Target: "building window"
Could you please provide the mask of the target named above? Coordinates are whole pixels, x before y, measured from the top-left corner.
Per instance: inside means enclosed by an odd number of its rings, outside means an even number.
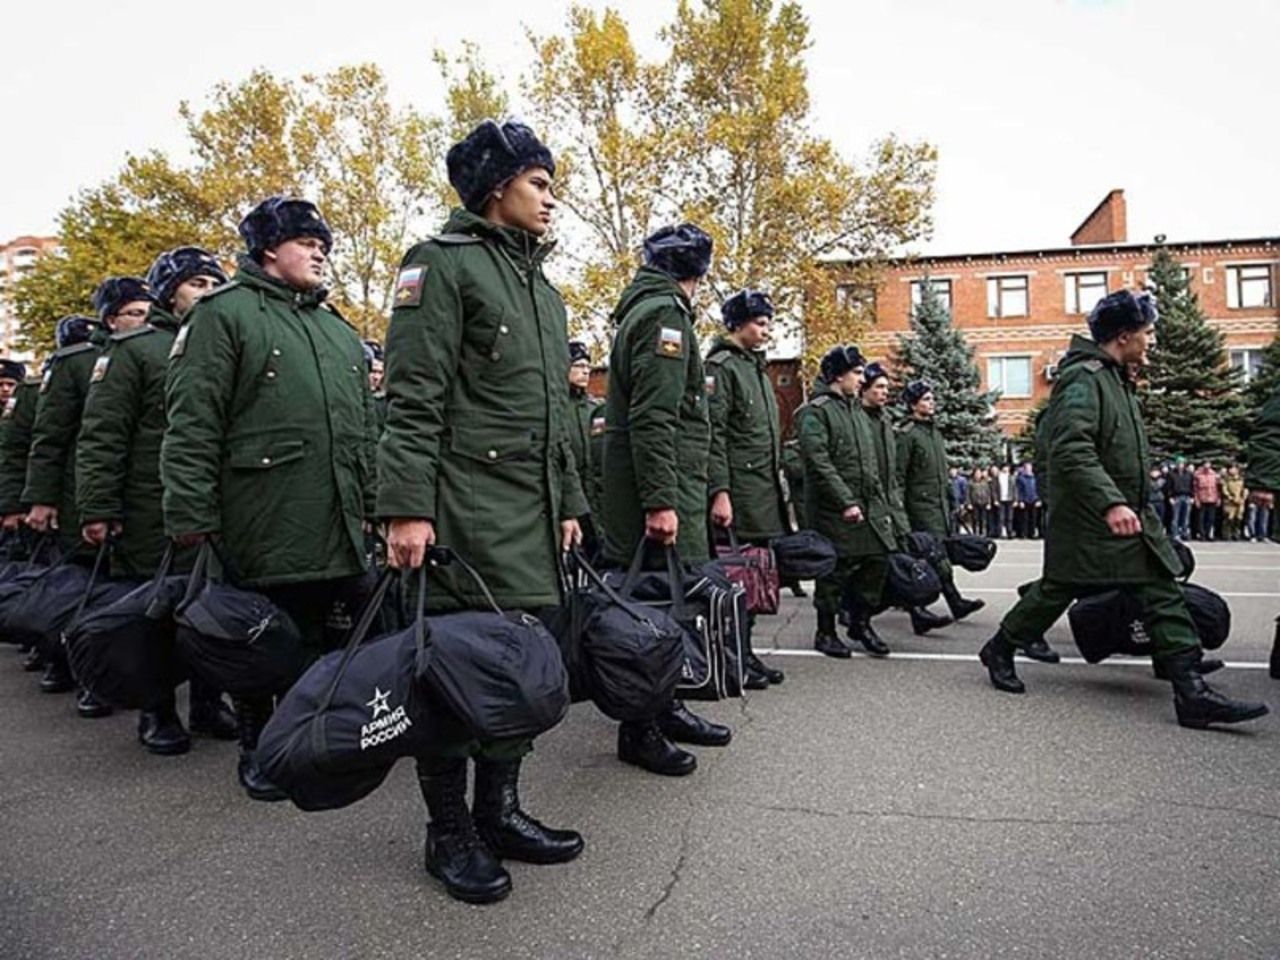
[[[874,287],[863,284],[838,284],[835,293],[836,304],[838,309],[865,316],[874,317],[876,297]]]
[[[1069,314],[1088,314],[1098,302],[1107,295],[1107,274],[1103,272],[1065,274],[1065,311]]]
[[[1242,373],[1242,383],[1248,384],[1257,378],[1263,366],[1264,352],[1263,348],[1242,348],[1230,350],[1229,355],[1230,366]]]
[[[1029,312],[1028,276],[1024,275],[987,278],[988,316],[994,318],[1027,316]]]
[[[1271,266],[1267,264],[1232,266],[1226,269],[1227,289],[1227,304],[1229,308],[1238,309],[1268,307],[1273,306]]]
[[[949,315],[952,311],[952,282],[948,280],[930,279],[930,283],[935,294]],[[925,280],[911,280],[910,289],[912,313],[918,308],[922,300]]]
[[[1028,355],[1021,356],[992,356],[987,358],[987,375],[988,389],[999,390],[1003,398],[1029,398],[1032,394],[1032,358]]]

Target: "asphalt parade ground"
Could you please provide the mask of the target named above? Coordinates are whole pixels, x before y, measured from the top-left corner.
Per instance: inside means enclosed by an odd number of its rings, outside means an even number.
[[[889,659],[836,661],[812,655],[810,601],[787,598],[780,616],[761,621],[756,646],[787,673],[785,685],[701,710],[735,728],[729,749],[698,749],[700,768],[692,777],[670,781],[621,765],[614,756],[614,726],[586,703],[539,742],[521,783],[526,807],[548,823],[581,829],[588,849],[571,865],[510,865],[516,890],[501,904],[473,908],[450,900],[421,870],[424,810],[407,761],[374,795],[345,810],[318,815],[246,799],[234,780],[235,745],[201,740],[182,758],[150,757],[134,741],[135,714],[88,722],[75,717],[71,695],[43,696],[11,647],[0,653],[0,956],[10,958],[740,958],[1274,958],[1280,956],[1280,716],[1208,733],[1178,728],[1167,683],[1154,680],[1147,662],[1076,663],[1065,618],[1047,638],[1068,660],[1057,666],[1021,663],[1027,696],[992,691],[975,655],[1024,581],[1039,575],[1039,544],[1004,541],[991,571],[962,577],[962,590],[989,603],[969,621],[925,638],[912,637],[904,614],[885,614],[876,623],[895,653]],[[1264,669],[1280,607],[1280,546],[1197,545],[1197,581],[1225,593],[1233,609],[1233,635],[1221,653],[1231,664],[1210,681],[1232,695],[1280,704],[1280,686]]]

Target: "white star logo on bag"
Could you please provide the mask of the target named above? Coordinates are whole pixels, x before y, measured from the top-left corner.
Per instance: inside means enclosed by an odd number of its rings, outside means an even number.
[[[379,688],[375,686],[375,693],[373,699],[365,704],[373,709],[371,719],[376,719],[380,712],[390,713],[390,709],[387,702],[391,692],[381,692]]]

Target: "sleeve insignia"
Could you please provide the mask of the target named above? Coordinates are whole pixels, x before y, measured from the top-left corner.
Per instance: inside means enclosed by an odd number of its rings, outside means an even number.
[[[52,364],[45,372],[42,377],[39,392],[43,394],[48,391],[52,379],[53,369]]]
[[[187,340],[191,329],[189,324],[181,327],[172,345],[169,356],[170,361],[184,355]]]
[[[717,383],[715,375],[706,375],[704,379],[705,386],[705,390],[708,395],[714,395],[716,392]]]
[[[12,396],[6,400],[2,413],[0,411],[0,419],[8,419],[12,416],[17,404],[17,398]]]
[[[105,378],[110,362],[110,357],[107,355],[102,355],[96,361],[93,368],[90,379],[91,383],[99,382]]]
[[[657,348],[657,353],[662,356],[675,358],[682,357],[684,353],[683,333],[680,329],[664,326],[659,329]]]
[[[606,430],[606,419],[604,415],[599,415],[592,418],[590,426],[590,436],[602,436]]]
[[[394,292],[393,302],[395,307],[405,307],[420,306],[422,299],[424,282],[427,268],[424,264],[403,268],[399,273]]]

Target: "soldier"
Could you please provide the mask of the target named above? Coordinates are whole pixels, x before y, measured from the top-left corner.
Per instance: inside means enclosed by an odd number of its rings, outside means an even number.
[[[866,365],[860,396],[862,413],[868,420],[875,445],[880,482],[887,493],[894,525],[894,534],[901,549],[905,550],[905,539],[912,529],[904,506],[898,471],[899,456],[895,432],[885,409],[889,400],[889,378],[887,370],[877,361]],[[929,630],[945,626],[951,622],[951,618],[935,615],[924,607],[908,607],[914,633],[921,636]]]
[[[890,651],[869,623],[872,615],[882,608],[888,553],[896,547],[891,509],[878,474],[875,447],[868,420],[855,409],[866,363],[856,346],[832,348],[821,360],[820,377],[811,400],[804,411],[799,430],[805,466],[806,507],[809,527],[827,537],[835,545],[839,559],[835,572],[815,583],[814,600],[818,623],[813,646],[818,651],[832,657],[849,658],[851,649],[836,634],[836,618],[843,604],[849,615],[848,635],[873,656],[887,656]]]
[[[39,394],[40,377],[27,377],[25,364],[6,359],[0,361],[0,384],[14,384],[0,408],[0,516],[4,537],[24,540],[26,510],[20,499],[25,481],[31,429]],[[23,669],[29,672],[41,670],[44,664],[38,647],[32,645],[23,661]]]
[[[911,417],[898,434],[898,481],[911,530],[931,533],[941,544],[950,532],[948,492],[949,488],[945,442],[934,421],[935,399],[931,385],[926,381],[916,380],[903,389],[903,400]],[[954,619],[959,621],[986,606],[983,600],[963,598],[959,593],[949,561],[943,556],[936,565],[942,585],[942,593]],[[912,618],[917,633],[924,633],[919,627],[930,628]]]
[[[571,450],[566,311],[559,295],[546,279],[541,265],[554,244],[545,240],[556,204],[552,192],[555,161],[530,127],[486,120],[450,149],[446,159],[450,180],[465,205],[452,213],[441,234],[411,248],[402,262],[387,343],[388,418],[379,447],[378,514],[387,520],[390,563],[401,569],[421,567],[427,547],[437,543],[454,548],[480,571],[501,606],[536,612],[560,604],[558,554],[581,540],[578,518],[588,512]],[[553,864],[574,859],[585,846],[578,832],[548,828],[521,809],[518,786],[522,758],[532,749],[529,740],[477,743],[460,734],[418,761],[419,782],[429,815],[424,866],[455,898],[479,904],[499,900],[511,891],[511,879],[498,858]],[[444,567],[440,572],[467,607],[488,607],[475,585]],[[472,811],[466,804],[467,757],[475,760],[475,799]],[[437,609],[460,602],[435,590],[427,601]]]
[[[782,483],[779,412],[764,353],[774,308],[767,292],[742,289],[722,304],[722,320],[728,333],[715,339],[706,357],[708,400],[711,434],[709,466],[712,522],[723,529],[732,526],[741,541],[766,547],[769,541],[789,532],[786,497]],[[751,651],[746,652],[747,689],[761,689],[784,681],[783,671],[768,667]]]
[[[165,392],[167,419],[160,455],[165,532],[182,547],[218,538],[238,583],[266,595],[294,620],[311,655],[331,645],[324,626],[335,603],[359,604],[366,567],[364,527],[370,466],[366,458],[372,413],[361,345],[357,334],[325,301],[324,268],[333,237],[316,207],[307,200],[273,197],[256,206],[238,226],[247,248],[234,279],[202,296],[173,340]],[[250,798],[281,801],[286,795],[263,776],[252,758],[259,734],[273,710],[271,697],[236,700],[240,745],[238,779]]]
[[[1269,511],[1274,509],[1276,492],[1280,489],[1280,388],[1278,388],[1264,405],[1259,414],[1249,438],[1247,469],[1245,484],[1251,490],[1255,505]],[[1280,679],[1280,618],[1277,618],[1277,630],[1269,665],[1270,678]]]
[[[592,546],[592,552],[599,548],[601,537],[602,493],[599,466],[601,440],[604,432],[603,402],[591,396],[588,390],[591,371],[590,353],[585,343],[571,340],[568,345],[570,360],[568,379],[571,403],[571,421],[569,434],[574,458],[590,509],[590,516],[583,521],[584,540]]]
[[[25,365],[17,361],[7,359],[0,359],[0,404],[5,404],[15,393],[18,387],[25,378]]]
[[[71,316],[60,319],[55,330],[56,349],[39,386],[39,396],[32,427],[25,486],[19,500],[31,505],[25,523],[38,533],[55,536],[64,553],[75,550],[79,543],[79,520],[75,497],[75,443],[86,394],[103,335],[99,320],[82,316]],[[75,687],[64,654],[61,650],[47,662],[39,687],[46,693],[65,692]],[[76,709],[85,718],[107,716],[110,708],[82,690]],[[137,301],[127,305],[130,314],[147,309],[146,293],[138,280]]]
[[[708,562],[707,515],[709,430],[705,374],[694,331],[692,299],[711,259],[712,239],[692,223],[661,228],[644,241],[644,263],[623,293],[611,316],[617,327],[611,354],[604,448],[605,559],[618,565],[628,565],[644,540],[677,548],[681,560],[694,565]],[[661,775],[684,776],[696,770],[696,756],[675,746],[674,741],[706,746],[726,746],[732,737],[730,729],[697,716],[676,700],[651,721],[621,723],[618,733],[618,759]]]
[[[115,577],[144,578],[154,575],[170,541],[165,535],[160,474],[160,449],[165,426],[164,389],[169,354],[182,319],[190,310],[197,298],[228,279],[215,258],[197,247],[183,247],[159,256],[148,271],[147,284],[155,298],[144,324],[112,334],[92,373],[76,450],[77,500],[80,506],[83,540],[96,546],[110,535],[114,541],[110,570]],[[167,690],[153,707],[140,711],[137,737],[146,750],[159,755],[177,755],[190,749],[190,739],[177,714],[173,690]],[[190,699],[191,732],[223,739],[236,739],[235,719],[217,692],[192,679]],[[108,280],[99,291],[105,305],[118,298],[121,282]],[[190,556],[178,558],[173,571],[189,570]]]
[[[1092,340],[1075,336],[1061,365],[1046,413],[1051,524],[1046,533],[1043,575],[1006,614],[997,633],[979,653],[997,690],[1022,694],[1026,689],[1014,670],[1013,652],[1042,636],[1076,598],[1122,586],[1141,603],[1146,631],[1152,641],[1154,666],[1172,682],[1178,723],[1200,729],[1212,723],[1236,723],[1266,715],[1266,705],[1231,700],[1208,687],[1198,669],[1203,654],[1195,628],[1175,578],[1182,568],[1147,500],[1149,447],[1128,364],[1145,364],[1158,314],[1151,296],[1124,290],[1103,297],[1088,317]]]

